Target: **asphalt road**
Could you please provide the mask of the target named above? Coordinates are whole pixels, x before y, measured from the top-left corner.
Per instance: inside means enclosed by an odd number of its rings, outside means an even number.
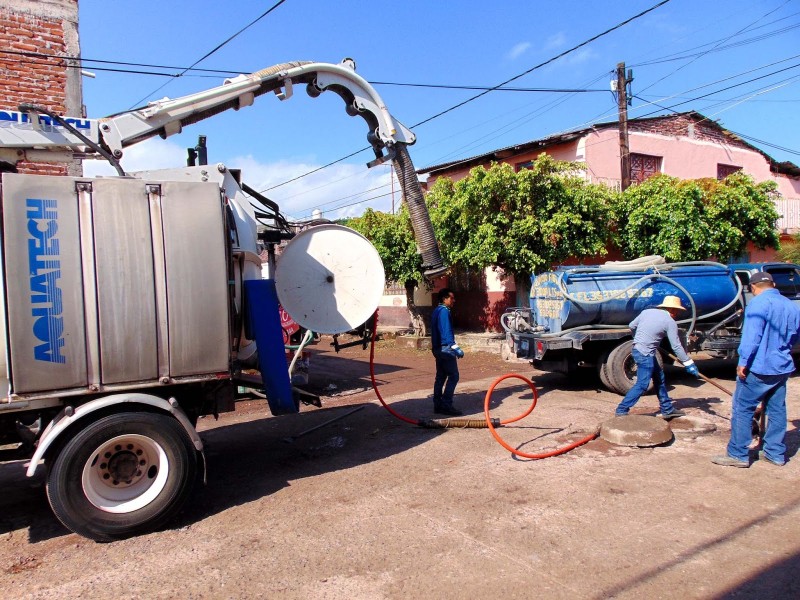
[[[729,432],[730,400],[716,388],[668,368],[672,396],[680,408],[717,428],[712,434],[691,434],[676,424],[674,442],[655,448],[618,447],[598,439],[563,456],[537,461],[512,458],[485,429],[427,430],[398,421],[380,406],[369,386],[368,353],[354,348],[334,356],[324,343],[316,348],[311,363],[312,387],[323,394],[323,408],[306,407],[297,415],[272,418],[262,400],[241,402],[238,411],[200,422],[208,459],[208,485],[197,490],[178,519],[163,531],[109,544],[93,543],[64,530],[49,510],[40,480],[26,481],[20,462],[0,464],[0,584],[3,598],[518,598],[800,598],[800,456],[800,378],[789,381],[789,463],[781,469],[759,461],[746,470],[714,466],[708,458],[723,451]],[[546,451],[586,435],[612,414],[619,397],[600,389],[592,376],[568,378],[538,373],[539,406],[525,419],[499,431],[511,445],[528,452]],[[430,417],[433,366],[429,353],[397,349],[385,341],[376,353],[376,373],[382,394],[394,409],[413,418]],[[506,363],[488,352],[471,352],[462,360],[457,404],[475,418],[482,418],[485,391],[498,374],[515,371],[534,376],[529,366]],[[505,419],[522,412],[532,402],[529,389],[511,380],[500,387],[492,402],[492,415]],[[698,361],[701,372],[732,388],[733,367],[716,361]],[[647,395],[635,409],[644,415],[657,413],[656,397]]]

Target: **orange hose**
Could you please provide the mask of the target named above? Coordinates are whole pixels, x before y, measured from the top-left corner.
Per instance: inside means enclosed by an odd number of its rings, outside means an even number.
[[[532,412],[536,405],[538,398],[537,392],[534,383],[527,378],[518,374],[510,373],[500,376],[495,380],[487,391],[484,404],[484,412],[487,426],[495,440],[508,451],[517,456],[536,460],[546,458],[563,454],[596,438],[599,434],[596,432],[584,438],[566,446],[548,452],[532,454],[523,452],[512,447],[505,442],[497,432],[490,416],[489,408],[492,394],[496,386],[502,381],[509,378],[516,378],[521,380],[528,384],[533,394],[533,401],[527,411],[520,416],[499,422],[503,425],[517,421],[523,418]]]
[[[496,431],[496,425],[504,426],[522,419],[529,415],[534,409],[538,400],[538,395],[534,383],[522,375],[511,373],[500,376],[492,384],[485,395],[484,412],[486,425],[497,442],[514,455],[531,459],[541,459],[563,454],[596,438],[599,434],[597,432],[567,446],[549,452],[537,454],[528,454],[515,449],[508,445],[499,435]],[[523,413],[518,416],[498,422],[490,417],[489,406],[492,394],[496,386],[502,381],[509,378],[521,379],[528,384],[533,394],[533,400],[529,408]],[[378,310],[375,311],[370,348],[370,372],[372,385],[378,399],[385,409],[396,418],[407,423],[419,426],[423,424],[420,420],[406,417],[393,410],[383,399],[378,389],[375,377],[374,364],[375,344],[377,332]]]
[[[373,328],[371,339],[370,352],[370,372],[373,388],[380,402],[387,411],[395,417],[405,422],[415,425],[419,425],[420,424],[419,420],[409,418],[402,415],[393,410],[384,400],[379,392],[375,378],[374,365],[374,354],[378,320],[378,310],[375,310]]]

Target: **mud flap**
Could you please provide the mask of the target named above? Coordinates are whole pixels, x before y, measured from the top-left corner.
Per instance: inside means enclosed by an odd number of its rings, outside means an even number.
[[[258,363],[263,385],[272,414],[277,415],[299,412],[299,408],[293,397],[286,359],[275,284],[274,280],[248,280],[244,282],[246,300],[247,314],[258,350]]]

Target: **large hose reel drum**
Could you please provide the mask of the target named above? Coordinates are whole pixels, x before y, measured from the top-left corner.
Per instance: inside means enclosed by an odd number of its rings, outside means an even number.
[[[324,224],[307,229],[292,239],[277,259],[275,278],[278,297],[283,308],[300,325],[317,333],[338,334],[353,330],[368,320],[378,307],[385,288],[385,275],[382,262],[376,250],[368,240],[352,229],[334,224]]]

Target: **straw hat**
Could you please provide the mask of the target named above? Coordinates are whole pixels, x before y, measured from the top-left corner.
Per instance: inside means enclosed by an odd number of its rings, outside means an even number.
[[[686,308],[682,306],[680,298],[676,296],[669,295],[665,296],[661,304],[660,304],[655,308],[664,308],[671,309],[686,310]]]

